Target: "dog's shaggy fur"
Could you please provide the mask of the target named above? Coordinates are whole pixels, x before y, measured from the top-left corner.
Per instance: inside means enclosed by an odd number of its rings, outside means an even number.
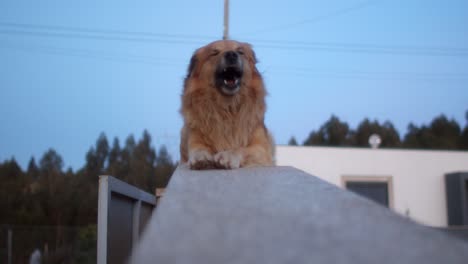
[[[192,57],[184,84],[181,112],[184,122],[181,134],[180,154],[182,163],[188,163],[191,169],[233,169],[242,167],[274,165],[274,143],[264,124],[265,104],[265,98],[266,92],[262,78],[255,65],[256,61],[255,54],[249,44],[228,40],[224,40],[211,43],[197,50]]]

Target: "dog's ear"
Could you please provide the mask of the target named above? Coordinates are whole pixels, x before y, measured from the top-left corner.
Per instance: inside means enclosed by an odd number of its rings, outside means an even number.
[[[242,47],[246,50],[248,51],[248,58],[251,63],[255,65],[258,61],[256,57],[256,56],[255,52],[254,52],[251,44],[247,43],[242,43]]]
[[[191,77],[193,72],[194,71],[197,64],[198,63],[197,52],[195,52],[192,56],[190,60],[190,65],[189,63],[187,75],[186,77],[187,79]]]
[[[250,51],[251,49],[252,56],[252,60],[255,65],[258,61],[255,53],[251,47]]]

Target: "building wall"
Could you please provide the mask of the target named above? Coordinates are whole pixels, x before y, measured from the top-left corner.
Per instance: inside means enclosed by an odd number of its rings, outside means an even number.
[[[451,172],[468,171],[468,152],[456,151],[397,150],[361,148],[319,147],[289,146],[277,146],[277,165],[284,166],[293,166],[343,188],[342,178],[347,176],[370,177],[391,177],[393,186],[393,209],[400,214],[407,215],[412,219],[423,224],[433,226],[447,226],[447,217],[444,175]]]

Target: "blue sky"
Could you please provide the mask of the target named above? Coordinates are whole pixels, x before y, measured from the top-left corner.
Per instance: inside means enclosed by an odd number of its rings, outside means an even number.
[[[62,155],[66,165],[77,169],[83,166],[85,154],[102,131],[111,139],[118,136],[122,143],[129,134],[140,137],[145,128],[151,133],[155,146],[165,145],[178,160],[179,133],[182,123],[179,113],[181,88],[189,59],[195,49],[221,37],[223,29],[223,0],[180,1],[89,1],[43,1],[2,0],[0,6],[0,160],[15,157],[24,168],[32,154],[38,160],[47,149],[52,147]],[[420,125],[443,113],[465,126],[465,112],[468,108],[468,1],[405,0],[387,1],[340,0],[326,1],[265,1],[230,0],[230,38],[248,42],[254,46],[269,94],[266,122],[279,144],[285,144],[293,134],[301,143],[312,129],[316,129],[334,114],[354,127],[366,117],[382,121],[391,120],[402,135],[410,121]]]

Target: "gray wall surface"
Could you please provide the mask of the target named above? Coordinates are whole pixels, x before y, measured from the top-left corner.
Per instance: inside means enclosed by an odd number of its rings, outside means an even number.
[[[272,167],[231,170],[191,171],[182,165],[175,172],[163,198],[132,255],[129,263],[321,263],[468,263],[468,243],[444,233],[412,222],[375,203],[348,191],[342,190],[311,175],[290,167]]]

